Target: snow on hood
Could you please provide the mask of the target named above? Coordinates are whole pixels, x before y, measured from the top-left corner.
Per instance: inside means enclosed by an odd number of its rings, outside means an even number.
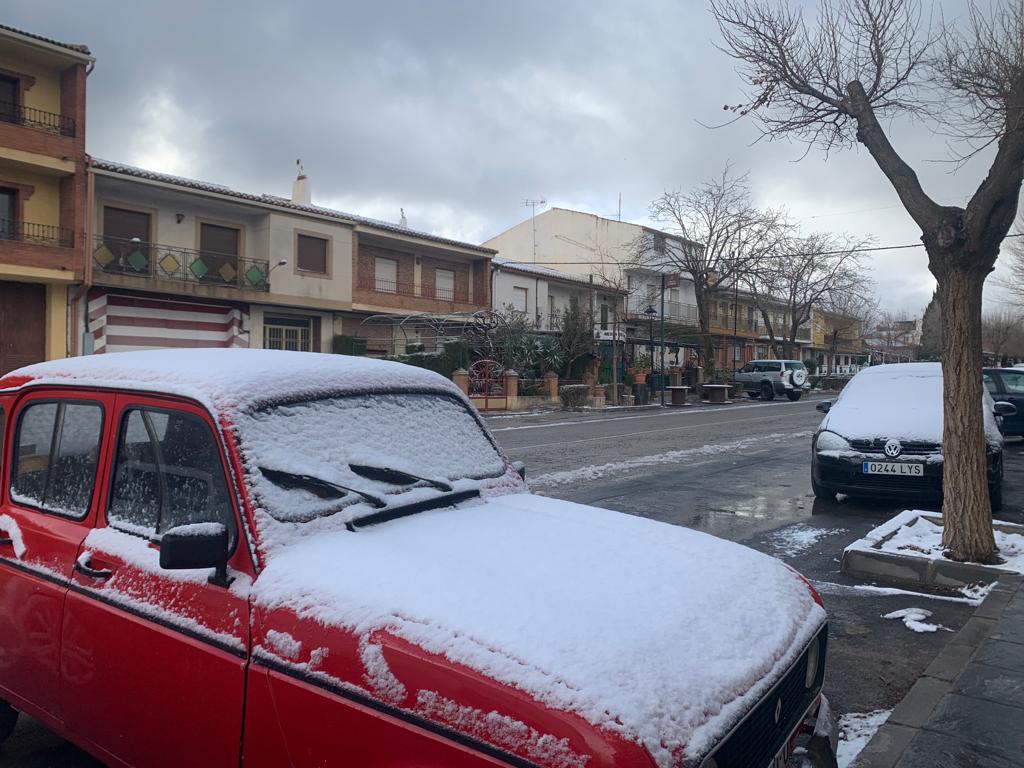
[[[31,383],[125,388],[185,396],[199,401],[216,412],[244,407],[256,402],[319,394],[374,390],[420,390],[444,391],[462,396],[453,383],[436,373],[400,363],[351,356],[272,350],[201,348],[197,349],[173,349],[110,353],[55,360],[23,367],[0,377],[0,389]]]
[[[752,705],[796,658],[826,617],[805,584],[779,560],[709,535],[616,512],[525,494],[514,494],[452,509],[427,512],[354,532],[328,532],[276,549],[255,585],[255,601],[269,609],[287,607],[304,616],[366,635],[380,628],[527,693],[552,708],[575,712],[596,726],[618,732],[643,745],[665,766],[683,744],[688,757],[700,756]]]
[[[907,363],[876,366],[860,372],[846,385],[822,422],[821,428],[834,432],[848,439],[896,438],[902,440],[917,440],[941,443],[943,430],[943,381],[940,363]],[[991,399],[983,395],[982,407],[987,441],[1001,445],[1002,441],[993,413]]]

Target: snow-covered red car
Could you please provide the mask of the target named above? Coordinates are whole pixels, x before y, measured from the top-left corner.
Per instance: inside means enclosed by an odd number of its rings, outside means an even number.
[[[471,768],[487,766],[769,768],[782,765],[798,743],[830,765],[835,733],[821,689],[826,649],[825,611],[809,583],[776,559],[708,535],[619,513],[531,495],[459,389],[435,373],[394,363],[330,355],[248,350],[195,350],[111,354],[41,363],[0,378],[3,472],[0,500],[0,721],[0,735],[7,736],[21,710],[112,766],[321,766]]]

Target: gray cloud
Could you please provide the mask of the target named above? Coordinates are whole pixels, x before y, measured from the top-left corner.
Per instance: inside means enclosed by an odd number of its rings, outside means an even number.
[[[474,2],[470,0],[310,3],[237,3],[8,0],[6,23],[63,40],[88,43],[99,62],[89,81],[88,148],[97,156],[218,182],[249,191],[288,194],[296,157],[301,157],[312,180],[315,202],[393,220],[402,205],[414,226],[479,242],[529,215],[520,200],[545,194],[550,203],[614,214],[621,193],[625,219],[643,221],[649,201],[668,188],[687,187],[719,172],[726,160],[748,170],[760,203],[788,206],[805,228],[845,230],[886,243],[916,242],[919,234],[867,154],[853,150],[826,157],[795,144],[758,142],[755,127],[746,121],[715,131],[700,126],[723,119],[722,104],[736,101],[740,86],[731,61],[712,45],[718,34],[702,2],[649,2],[637,7],[610,2]],[[944,144],[920,125],[898,124],[893,137],[936,197],[961,204],[985,172],[978,161],[955,175],[934,160],[947,156]],[[871,268],[887,306],[920,311],[933,290],[923,251],[895,251],[872,257]]]

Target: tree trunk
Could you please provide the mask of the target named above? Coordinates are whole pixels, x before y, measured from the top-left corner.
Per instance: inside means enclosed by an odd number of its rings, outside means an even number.
[[[698,311],[698,322],[701,339],[701,352],[703,359],[703,364],[706,371],[715,367],[714,350],[710,330],[710,316],[707,296],[698,292],[696,296]]]
[[[942,323],[942,359],[944,398],[943,454],[944,458],[943,545],[954,559],[963,561],[992,562],[996,557],[986,466],[986,448],[982,406],[981,315],[982,291],[987,269],[953,266],[937,273]]]

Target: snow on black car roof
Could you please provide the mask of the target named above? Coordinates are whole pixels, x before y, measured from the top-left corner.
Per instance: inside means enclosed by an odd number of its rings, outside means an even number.
[[[31,385],[56,385],[138,390],[189,397],[219,412],[257,404],[300,397],[372,391],[443,391],[461,396],[460,390],[443,376],[427,370],[394,362],[352,356],[271,350],[203,348],[110,353],[55,360],[23,367],[0,377],[0,391]]]

